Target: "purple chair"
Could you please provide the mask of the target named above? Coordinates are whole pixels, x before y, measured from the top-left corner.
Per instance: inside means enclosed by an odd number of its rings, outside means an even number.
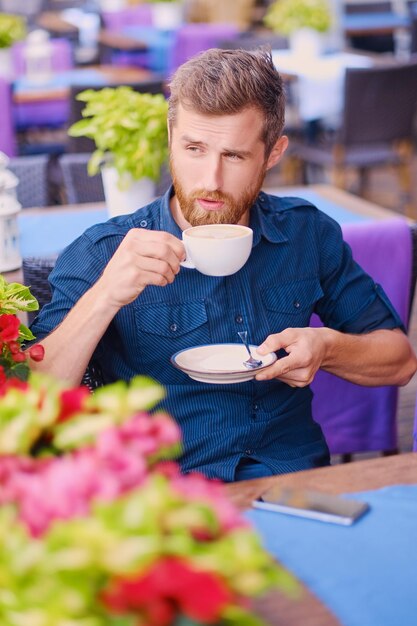
[[[101,13],[101,15],[105,28],[113,32],[122,31],[124,27],[133,26],[152,26],[153,24],[152,6],[149,4],[140,4],[135,6],[130,7],[117,11],[105,11]]]
[[[69,104],[67,98],[39,102],[29,103],[19,103],[14,105],[14,118],[15,126],[19,129],[25,129],[32,126],[52,126],[59,127],[66,123],[69,113]],[[52,70],[57,73],[74,67],[73,51],[71,43],[65,39],[52,39],[51,42],[53,48],[52,63]],[[12,47],[12,60],[14,71],[16,77],[23,76],[25,72],[25,65],[23,52],[25,44],[24,42],[19,42]]]
[[[17,153],[14,129],[14,124],[12,112],[11,85],[4,79],[0,78],[0,103],[1,119],[0,142],[0,151],[11,157],[15,156]]]
[[[362,387],[341,379],[326,372],[320,371],[313,382],[313,414],[316,421],[321,425],[332,454],[343,454],[346,460],[355,452],[376,451],[395,452],[397,448],[397,438],[396,419],[398,395],[398,388],[389,386],[379,387]],[[342,225],[344,237],[351,247],[355,260],[382,286],[401,317],[406,327],[408,323],[412,266],[412,239],[409,225],[402,217],[374,222]],[[322,325],[317,317],[313,315],[312,326]]]
[[[234,39],[238,37],[240,30],[232,24],[210,23],[190,23],[184,25],[178,29],[173,48],[170,70],[172,72],[176,70],[179,66],[199,52],[210,48],[217,47],[224,39]]]

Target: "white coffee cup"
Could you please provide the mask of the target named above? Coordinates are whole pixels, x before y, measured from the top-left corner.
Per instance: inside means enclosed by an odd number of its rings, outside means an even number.
[[[240,270],[249,258],[252,249],[253,231],[249,227],[232,224],[214,224],[191,227],[183,231],[183,241],[186,251],[186,260],[180,264],[188,268],[196,269],[205,275],[214,276],[228,276]]]

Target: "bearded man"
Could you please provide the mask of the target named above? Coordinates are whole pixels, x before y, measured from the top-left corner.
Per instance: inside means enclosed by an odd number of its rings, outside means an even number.
[[[89,229],[62,253],[50,278],[54,296],[35,321],[32,330],[45,347],[45,359],[35,367],[78,385],[90,360],[100,365],[105,383],[145,373],[164,385],[168,394],[161,405],[179,422],[183,435],[182,471],[196,471],[228,481],[301,470],[329,463],[329,452],[319,425],[312,418],[310,384],[319,367],[355,383],[366,385],[406,384],[417,369],[417,362],[399,317],[383,291],[352,259],[350,248],[344,243],[339,225],[310,203],[299,198],[273,197],[261,191],[266,171],[278,163],[289,143],[283,132],[285,101],[283,84],[268,51],[207,50],[180,67],[171,81],[169,107],[170,166],[173,183],[164,196],[133,214],[117,217]],[[213,343],[239,343],[237,332],[244,330],[262,354],[273,351],[285,356],[258,373],[253,381],[226,385],[197,382],[172,366],[169,358],[181,349]],[[248,261],[237,273],[224,277],[211,277],[181,266],[186,254],[181,238],[183,229],[197,225],[222,223],[251,226],[254,244]],[[309,321],[313,311],[321,317],[325,327],[309,328]]]

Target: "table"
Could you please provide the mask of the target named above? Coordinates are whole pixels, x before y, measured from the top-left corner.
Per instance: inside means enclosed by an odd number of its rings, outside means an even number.
[[[338,494],[379,489],[384,487],[398,485],[417,485],[417,454],[409,453],[390,457],[379,458],[278,476],[231,484],[226,486],[227,493],[237,506],[244,509],[250,507],[252,500],[258,497],[271,485],[283,487],[321,490],[333,494]],[[297,600],[292,600],[275,592],[257,603],[257,609],[268,622],[273,626],[336,626],[342,622],[304,586],[301,597]],[[410,603],[414,602],[415,593],[412,589],[416,580],[410,580]],[[398,621],[397,624],[414,624],[415,614],[411,614],[408,621]],[[378,626],[395,626],[392,622],[381,621]],[[321,524],[305,520],[296,520],[306,524]],[[348,541],[350,530],[345,528],[345,540]],[[381,594],[390,593],[389,589],[380,589]],[[363,621],[362,626],[370,626],[370,622]],[[400,576],[401,562],[396,570]],[[386,567],[390,568],[394,564],[386,562]],[[288,524],[288,516],[282,516]],[[415,545],[415,534],[412,541]],[[356,600],[352,595],[351,601]],[[367,550],[365,544],[362,549]],[[366,515],[371,516],[372,511]],[[417,572],[417,559],[415,565]],[[352,572],[353,578],[356,572]]]
[[[94,86],[99,87],[114,86],[137,82],[150,80],[158,77],[155,73],[141,68],[129,67],[116,67],[109,65],[102,65],[68,70],[54,75],[48,83],[33,83],[23,77],[16,79],[13,84],[13,103],[36,103],[45,101],[69,99],[71,85],[84,85],[88,87]]]
[[[21,235],[21,256],[46,256],[58,253],[75,238],[91,225],[107,219],[107,215],[104,204],[100,203],[24,209],[19,216],[19,224]],[[393,212],[330,185],[311,185],[307,187],[290,187],[270,188],[266,191],[280,195],[297,195],[319,204],[320,208],[331,215],[338,221],[346,223],[391,219],[399,216]]]
[[[346,36],[350,37],[355,36],[369,36],[383,34],[392,34],[399,29],[408,29],[410,26],[410,17],[406,14],[402,14],[388,11],[386,12],[353,13],[343,15],[341,19],[341,26]]]

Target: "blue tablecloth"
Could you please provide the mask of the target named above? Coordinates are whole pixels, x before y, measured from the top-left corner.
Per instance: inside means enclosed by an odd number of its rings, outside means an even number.
[[[22,257],[35,256],[46,256],[58,253],[62,250],[87,228],[92,225],[109,219],[104,207],[102,211],[92,210],[61,210],[57,207],[49,213],[33,214],[23,211],[19,214],[20,248]],[[342,224],[366,222],[372,219],[351,212],[323,198],[313,190],[294,188],[292,192],[310,201]]]
[[[404,15],[397,13],[388,11],[377,13],[377,12],[345,14],[342,18],[342,29],[349,30],[352,36],[356,30],[360,35],[365,31],[371,32],[373,31],[377,32],[383,29],[390,29],[394,30],[398,28],[406,28],[410,26],[410,19],[408,15]]]
[[[21,212],[18,217],[20,237],[20,251],[22,257],[38,257],[51,256],[60,252],[88,228],[93,225],[108,220],[108,214],[104,207],[102,210],[79,210],[75,211],[59,210],[48,213],[36,214]]]
[[[411,626],[417,623],[417,485],[399,486],[355,494],[348,496],[367,501],[372,509],[351,527],[346,527],[256,510],[249,511],[246,515],[262,536],[266,549],[300,579],[338,618],[344,626]]]
[[[291,195],[303,198],[309,201],[334,219],[340,224],[357,223],[362,223],[368,221],[373,221],[372,217],[367,216],[354,213],[343,207],[334,203],[334,202],[323,197],[312,189],[295,187],[293,188],[286,188],[285,195]],[[279,188],[275,190],[269,190],[276,195],[283,195]]]
[[[23,91],[65,87],[69,87],[72,85],[78,85],[95,86],[100,87],[108,84],[108,78],[101,72],[94,69],[74,69],[55,73],[52,76],[50,80],[41,83],[31,80],[24,76],[17,78],[13,84],[13,89],[16,94]]]

